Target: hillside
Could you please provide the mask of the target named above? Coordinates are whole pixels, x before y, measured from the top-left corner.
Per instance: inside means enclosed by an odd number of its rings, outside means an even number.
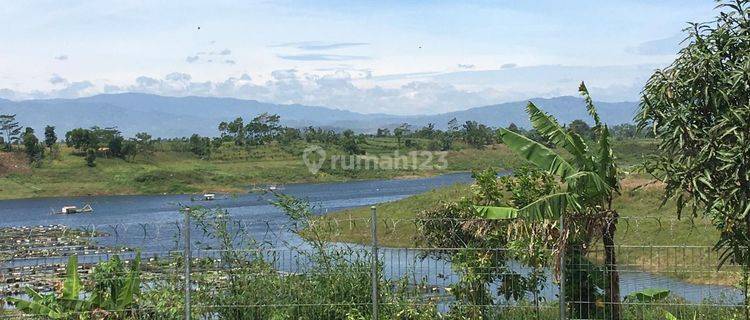
[[[279,114],[284,125],[295,127],[318,126],[337,129],[348,128],[364,132],[373,132],[380,127],[394,127],[405,122],[418,128],[432,122],[439,128],[445,128],[448,121],[455,117],[461,123],[471,120],[495,127],[513,123],[528,128],[528,118],[524,111],[526,101],[513,102],[472,108],[465,110],[441,114],[408,116],[377,114],[364,114],[324,107],[296,105],[282,105],[230,98],[202,97],[172,97],[135,93],[106,94],[74,99],[55,99],[18,101],[0,100],[0,114],[17,114],[21,125],[34,127],[40,132],[45,125],[55,125],[62,134],[76,127],[118,127],[127,137],[144,130],[156,137],[182,137],[196,133],[209,136],[217,135],[217,124],[222,121],[228,121],[240,116],[247,119],[264,112]],[[531,100],[564,123],[577,119],[588,119],[582,98],[566,97]],[[637,106],[635,102],[608,103],[596,102],[604,121],[613,124],[631,122]]]
[[[522,160],[514,155],[504,145],[492,145],[480,150],[468,148],[460,142],[455,143],[462,149],[450,151],[446,157],[447,167],[422,170],[418,168],[343,170],[326,166],[316,174],[311,173],[303,161],[302,152],[309,145],[303,141],[297,141],[288,146],[275,144],[246,148],[227,145],[213,151],[210,159],[201,158],[189,152],[158,150],[149,156],[141,155],[130,161],[112,157],[97,157],[95,167],[87,167],[81,154],[73,149],[60,145],[59,155],[45,158],[39,166],[28,167],[25,155],[18,153],[0,152],[0,199],[60,196],[183,193],[220,192],[246,192],[252,185],[297,183],[302,182],[328,182],[352,180],[404,178],[441,174],[488,167],[511,168],[519,165]],[[361,146],[368,154],[391,156],[396,149],[403,155],[416,149],[398,148],[395,137],[370,138]],[[331,154],[345,154],[335,145],[321,145]],[[9,159],[14,160],[8,169],[2,164]],[[431,164],[439,164],[436,157]],[[427,141],[419,141],[423,146]]]

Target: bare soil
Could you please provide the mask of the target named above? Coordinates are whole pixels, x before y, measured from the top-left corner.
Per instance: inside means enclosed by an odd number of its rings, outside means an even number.
[[[26,155],[20,153],[10,152],[0,152],[0,177],[3,177],[12,174],[16,173],[21,174],[30,173],[31,171],[30,167],[29,167]]]

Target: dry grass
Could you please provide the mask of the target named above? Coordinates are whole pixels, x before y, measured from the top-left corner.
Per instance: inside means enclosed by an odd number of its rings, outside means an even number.
[[[4,152],[0,151],[0,177],[6,176],[10,174],[26,174],[31,172],[28,162],[28,158],[24,154],[17,152]]]

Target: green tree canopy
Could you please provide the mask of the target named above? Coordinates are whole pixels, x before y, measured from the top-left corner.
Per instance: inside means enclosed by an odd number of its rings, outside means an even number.
[[[53,126],[49,126],[49,125],[45,127],[45,133],[44,131],[45,137],[45,144],[48,148],[52,148],[52,147],[57,141],[57,136],[55,132],[55,127]]]
[[[43,156],[43,147],[39,143],[39,139],[35,136],[33,128],[27,127],[22,137],[23,144],[30,163],[39,163]]]
[[[0,131],[4,134],[4,138],[5,148],[9,150],[10,144],[19,143],[22,128],[16,120],[16,114],[2,114],[0,117]]]
[[[666,195],[677,199],[678,215],[688,206],[694,216],[703,215],[710,217],[721,234],[716,246],[722,253],[720,265],[729,261],[745,265],[745,292],[748,293],[748,273],[750,269],[750,141],[750,11],[747,0],[738,0],[718,5],[721,12],[715,21],[708,23],[693,23],[687,30],[687,46],[680,51],[675,61],[669,66],[656,72],[647,83],[642,95],[641,108],[637,118],[640,128],[649,127],[660,141],[660,158],[646,164],[647,169],[666,184]]]

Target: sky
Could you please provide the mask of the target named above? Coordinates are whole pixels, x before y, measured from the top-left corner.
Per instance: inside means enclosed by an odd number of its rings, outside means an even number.
[[[689,21],[709,21],[716,15],[715,2],[709,0],[619,1],[248,1],[195,2],[191,1],[1,1],[0,16],[5,31],[0,32],[0,98],[15,100],[82,97],[105,93],[139,92],[173,96],[211,96],[253,99],[265,102],[325,106],[365,113],[432,114],[525,99],[576,94],[577,84],[584,80],[597,101],[635,101],[649,75],[673,61],[685,37],[683,31]]]

